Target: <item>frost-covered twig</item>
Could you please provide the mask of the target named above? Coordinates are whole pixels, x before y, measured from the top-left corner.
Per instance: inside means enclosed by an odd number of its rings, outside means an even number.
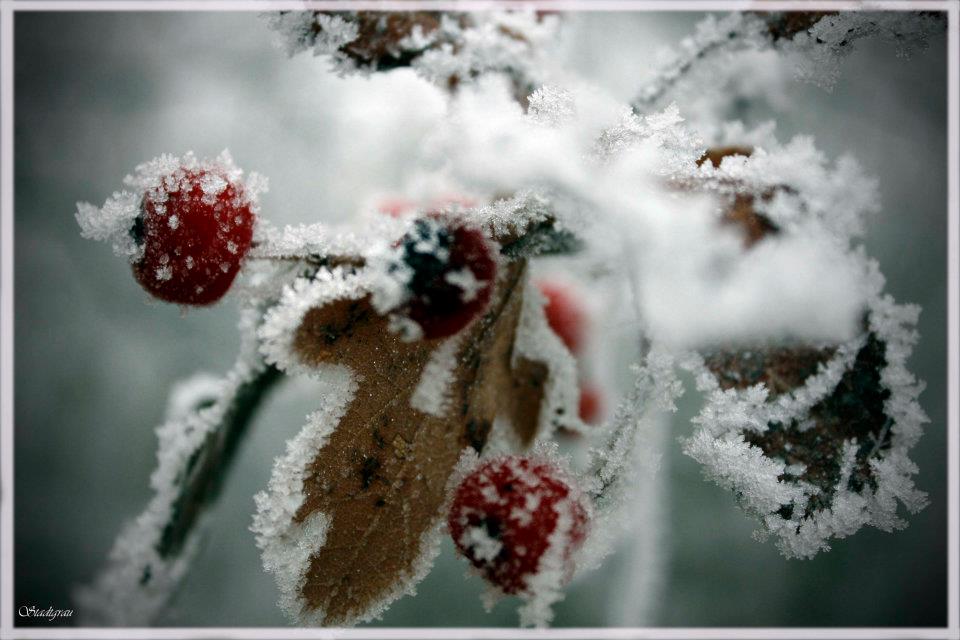
[[[853,50],[853,42],[868,37],[879,37],[895,43],[901,56],[924,47],[929,36],[945,27],[944,15],[933,12],[827,12],[755,12],[733,13],[719,19],[711,15],[698,24],[694,34],[680,42],[677,49],[637,94],[631,105],[640,114],[664,106],[675,86],[706,62],[742,51],[776,49],[786,54],[793,64],[796,77],[831,89],[839,74],[838,61]],[[736,68],[731,66],[729,71],[736,72]]]
[[[666,352],[653,348],[646,355],[644,365],[634,367],[635,381],[632,389],[622,401],[604,432],[599,438],[603,441],[600,446],[591,450],[591,459],[586,473],[587,481],[586,489],[599,511],[607,510],[616,504],[630,476],[638,434],[645,416],[654,411],[675,411],[674,401],[682,394],[682,385],[675,375],[673,358]]]
[[[158,465],[149,482],[155,494],[145,510],[122,531],[110,552],[108,565],[92,585],[78,589],[77,597],[81,610],[90,623],[123,626],[140,626],[152,623],[163,610],[187,570],[198,541],[197,527],[218,495],[238,447],[260,402],[282,375],[275,367],[266,365],[249,344],[232,369],[222,378],[201,374],[183,382],[172,391],[165,424],[158,427]],[[252,330],[258,314],[249,309],[243,321]]]

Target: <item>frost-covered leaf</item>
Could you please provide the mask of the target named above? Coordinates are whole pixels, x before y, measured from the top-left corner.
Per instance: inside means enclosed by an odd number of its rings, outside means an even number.
[[[907,525],[898,515],[898,502],[914,513],[926,504],[925,494],[915,488],[910,476],[918,471],[907,456],[927,419],[916,400],[923,387],[906,369],[906,361],[916,337],[914,327],[919,310],[913,305],[896,305],[889,296],[871,296],[863,335],[841,345],[760,347],[754,349],[720,350],[692,359],[691,367],[698,377],[698,386],[708,394],[707,403],[695,420],[700,429],[684,443],[684,452],[703,464],[705,473],[719,484],[735,491],[743,508],[763,522],[760,538],[773,533],[784,556],[806,558],[829,548],[829,538],[849,536],[865,524],[887,531]]]
[[[257,497],[258,511],[254,525],[267,569],[275,572],[285,610],[300,621],[321,624],[352,624],[378,616],[391,601],[412,590],[428,569],[436,550],[438,525],[449,479],[464,448],[483,449],[497,417],[512,426],[514,442],[527,447],[544,424],[544,400],[552,386],[549,367],[514,345],[523,322],[526,263],[522,260],[506,264],[487,312],[454,339],[453,367],[444,364],[451,346],[450,339],[406,342],[388,329],[388,320],[376,312],[363,288],[326,284],[325,289],[337,291],[331,298],[314,297],[314,305],[290,315],[281,306],[265,324],[266,345],[279,331],[270,330],[272,321],[294,329],[288,348],[304,369],[323,379],[345,379],[326,398],[325,407],[316,413],[276,465],[269,489]],[[423,406],[423,395],[444,397],[443,410]],[[431,384],[443,388],[425,391]],[[268,345],[267,353],[280,353]]]

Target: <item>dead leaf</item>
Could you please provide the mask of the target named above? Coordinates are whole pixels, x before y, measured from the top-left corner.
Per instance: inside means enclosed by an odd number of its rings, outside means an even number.
[[[388,330],[386,320],[372,309],[368,300],[340,301],[308,312],[296,333],[295,347],[307,365],[334,362],[349,365],[361,383],[344,417],[306,470],[303,491],[306,497],[294,519],[299,523],[318,510],[332,518],[325,544],[311,559],[301,594],[311,611],[322,612],[324,624],[350,625],[402,593],[402,588],[412,581],[423,556],[423,542],[438,524],[449,478],[465,446],[482,451],[494,420],[499,415],[510,420],[521,440],[529,445],[536,433],[548,369],[543,364],[519,359],[514,370],[511,360],[526,279],[526,260],[519,260],[506,265],[487,312],[467,329],[458,352],[448,415],[439,418],[411,408],[411,396],[438,341],[404,342]]]

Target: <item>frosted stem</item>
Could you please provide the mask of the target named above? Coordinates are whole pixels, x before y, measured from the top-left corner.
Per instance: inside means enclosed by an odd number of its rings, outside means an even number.
[[[108,564],[92,585],[79,589],[76,595],[79,609],[92,625],[147,626],[161,613],[185,574],[197,542],[197,525],[218,496],[229,468],[258,406],[281,376],[279,369],[242,355],[224,378],[198,376],[179,385],[173,390],[167,421],[158,428],[158,465],[151,477],[151,486],[155,494],[145,510],[124,528],[111,549]]]
[[[789,40],[795,35],[812,27],[829,12],[757,12],[735,13],[718,20],[711,17],[697,25],[697,30],[695,34],[682,40],[673,58],[662,67],[638,92],[631,105],[635,112],[642,114],[654,110],[667,93],[705,59],[726,52],[755,47],[761,48],[770,46],[780,40]]]
[[[228,470],[240,443],[260,402],[281,377],[280,371],[272,366],[265,368],[255,377],[238,386],[223,417],[188,458],[178,492],[171,505],[171,518],[164,527],[156,548],[162,558],[167,558],[180,552],[187,537],[193,529],[201,513],[218,497]]]
[[[612,419],[605,439],[601,447],[591,450],[591,460],[587,474],[589,481],[589,494],[597,507],[603,509],[615,501],[615,495],[633,458],[633,451],[642,414],[646,409],[651,393],[650,385],[646,383],[646,374],[642,369],[637,382],[628,396],[619,405]]]

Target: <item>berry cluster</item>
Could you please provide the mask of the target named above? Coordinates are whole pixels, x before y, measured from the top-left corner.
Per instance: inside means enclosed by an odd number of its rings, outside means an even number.
[[[574,553],[584,540],[588,526],[588,513],[585,501],[559,468],[551,462],[529,457],[505,456],[486,461],[468,475],[456,489],[448,516],[448,529],[457,548],[487,580],[508,594],[522,594],[531,592],[530,578],[549,568],[544,566],[552,560],[558,563],[566,580],[572,574]]]

